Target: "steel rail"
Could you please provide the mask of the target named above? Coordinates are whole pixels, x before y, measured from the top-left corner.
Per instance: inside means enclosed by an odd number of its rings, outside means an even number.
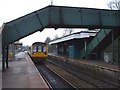
[[[101,81],[102,82],[110,85],[110,84],[114,86],[112,87],[115,88],[119,87],[119,86],[109,81],[104,80],[100,78],[90,75],[87,73],[82,71],[79,72],[85,74],[88,76],[89,75],[89,76],[97,81],[98,78],[98,82]],[[73,75],[78,77],[79,78],[81,77],[79,75],[75,75],[75,74],[70,71],[72,70],[68,70],[69,68],[67,70],[65,66],[60,64],[58,66],[58,61],[57,63],[55,62],[50,61],[52,60],[48,61],[50,60],[46,60],[53,64],[60,67],[61,68],[65,69],[65,70]],[[96,85],[96,83],[94,83],[83,78],[80,78],[85,81],[86,81],[95,86],[98,88],[99,88],[99,85]],[[73,68],[72,67],[72,69],[73,69]],[[75,73],[75,70],[74,71]],[[101,84],[102,84],[103,83],[101,83]]]
[[[57,77],[58,79],[61,79],[61,82],[63,82],[64,81],[65,83],[63,83],[63,86],[67,86],[65,88],[67,87],[68,88],[73,90],[77,90],[76,87],[69,83],[69,82],[66,81],[66,80],[59,76],[57,73],[55,73],[53,70],[44,65],[39,66],[39,65],[36,65],[37,68],[38,68],[38,71],[41,73],[42,76],[42,75],[46,82],[50,85],[50,87],[52,90],[55,90],[57,87],[54,86],[54,85],[52,85],[53,83],[51,83],[51,81],[58,81],[54,79],[54,80],[51,79],[49,75],[50,75],[50,73],[53,73],[51,75],[54,74],[55,76],[54,78],[56,78]],[[47,75],[46,76],[44,71],[47,71]],[[64,85],[64,84],[66,84],[66,85]],[[59,85],[56,85],[59,86]],[[46,69],[46,68],[48,68]],[[48,70],[50,70],[48,71]],[[58,83],[59,84],[59,82]],[[62,87],[61,88],[62,89]],[[50,80],[51,80],[51,81]],[[63,88],[64,88],[64,87]]]

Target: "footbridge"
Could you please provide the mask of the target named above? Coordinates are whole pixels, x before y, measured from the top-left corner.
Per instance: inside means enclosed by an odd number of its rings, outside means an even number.
[[[8,45],[14,42],[31,34],[32,34],[37,31],[43,31],[44,28],[56,28],[54,29],[61,28],[81,28],[98,29],[112,29],[112,30],[120,28],[120,11],[116,10],[95,9],[91,8],[70,7],[64,6],[50,6],[52,5],[48,6],[39,10],[35,11],[31,13],[4,24],[3,23],[2,32],[2,66],[3,72],[5,69],[5,63],[6,61],[6,66],[8,69]]]

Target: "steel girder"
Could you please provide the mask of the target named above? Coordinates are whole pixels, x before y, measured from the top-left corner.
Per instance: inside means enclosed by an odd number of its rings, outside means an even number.
[[[59,28],[91,28],[89,29],[101,28],[116,29],[120,28],[120,11],[114,10],[95,9],[89,8],[70,7],[69,7],[59,6],[48,6],[44,8],[37,11],[33,12],[29,14],[14,20],[7,23],[6,22],[2,32],[2,42],[3,46],[6,46],[11,43],[24,37],[33,33],[37,31],[41,31],[45,28],[51,28],[51,27],[56,29]]]

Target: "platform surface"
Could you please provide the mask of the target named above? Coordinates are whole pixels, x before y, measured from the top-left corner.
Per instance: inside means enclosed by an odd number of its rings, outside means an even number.
[[[11,60],[9,63],[9,67],[10,68],[6,69],[6,71],[2,73],[2,88],[43,88],[41,89],[46,88],[48,90],[49,90],[49,89],[46,83],[42,77],[38,72],[38,71],[35,66],[33,62],[31,60],[28,54],[24,52],[22,52],[17,55],[17,60]],[[20,57],[19,59],[19,55],[21,55]]]

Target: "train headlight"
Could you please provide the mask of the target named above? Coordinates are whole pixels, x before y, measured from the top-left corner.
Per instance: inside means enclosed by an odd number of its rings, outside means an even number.
[[[36,54],[34,52],[31,54]]]
[[[47,54],[47,52],[44,52],[44,54]]]

